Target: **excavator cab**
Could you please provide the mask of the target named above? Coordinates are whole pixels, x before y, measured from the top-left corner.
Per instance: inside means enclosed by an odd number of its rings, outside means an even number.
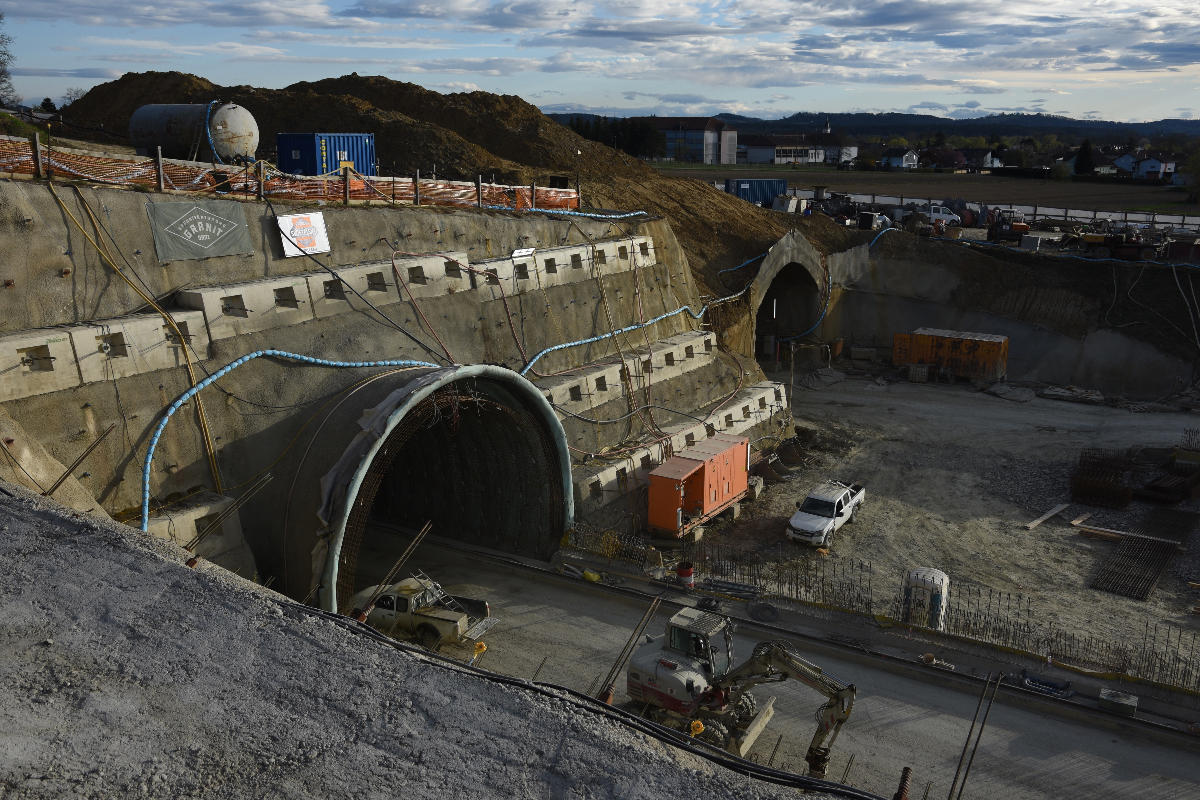
[[[669,621],[664,649],[673,651],[696,663],[710,681],[720,679],[730,670],[732,659],[732,622],[726,617],[686,607],[674,615]]]

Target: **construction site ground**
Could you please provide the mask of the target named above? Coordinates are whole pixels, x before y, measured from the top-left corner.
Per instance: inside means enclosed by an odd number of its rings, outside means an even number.
[[[1186,429],[1200,426],[1194,414],[1139,412],[1102,405],[1086,405],[1035,397],[1027,403],[1004,400],[966,384],[919,384],[902,381],[891,368],[861,369],[837,361],[812,390],[798,384],[792,393],[793,412],[806,462],[756,502],[744,504],[740,520],[709,527],[706,538],[756,547],[765,558],[869,562],[872,571],[871,592],[876,608],[889,608],[908,569],[933,566],[946,572],[959,593],[969,586],[1013,595],[1004,608],[1023,606],[1034,623],[1082,636],[1123,640],[1142,637],[1147,625],[1166,622],[1183,629],[1185,645],[1200,619],[1189,611],[1199,598],[1186,581],[1200,579],[1200,535],[1168,568],[1147,602],[1089,589],[1089,577],[1117,545],[1083,536],[1068,522],[1089,511],[1088,524],[1128,531],[1152,506],[1137,501],[1123,511],[1075,505],[1030,531],[1024,526],[1061,503],[1070,503],[1069,476],[1083,448],[1171,447],[1178,444]],[[865,484],[868,497],[856,521],[839,529],[827,554],[785,540],[786,522],[809,489],[827,478]],[[771,373],[773,378],[788,382],[787,371]],[[1195,511],[1195,500],[1179,507]]]
[[[784,612],[774,627],[748,621],[745,603],[726,602],[720,610],[736,618],[735,662],[747,657],[756,642],[777,638],[837,679],[858,687],[854,710],[834,744],[827,777],[881,797],[891,797],[903,766],[913,768],[913,796],[941,797],[951,783],[984,676],[996,669],[985,655],[937,650],[957,662],[953,671],[923,666],[915,656],[925,644],[845,625],[840,626],[841,638],[861,636],[858,648],[835,644],[820,613]],[[450,591],[487,598],[498,621],[485,637],[488,647],[479,665],[507,675],[565,686],[594,696],[653,595],[663,591],[635,577],[605,573],[615,586],[605,586],[520,567],[521,559],[468,552],[445,540],[424,543],[409,562],[445,581]],[[1119,791],[1129,796],[1200,798],[1200,786],[1186,765],[1199,741],[1182,734],[1168,734],[1154,725],[1128,722],[1072,702],[1051,700],[1004,688],[989,715],[987,728],[970,773],[968,795],[1030,800]],[[822,696],[796,680],[759,686],[755,691],[761,703],[776,696],[775,715],[747,757],[800,773]],[[407,537],[383,530],[367,540],[381,571],[407,543]],[[661,636],[667,619],[681,605],[693,605],[696,596],[668,589],[666,601],[645,633]],[[623,670],[616,675],[614,703],[629,707]],[[470,648],[444,647],[444,653],[465,658]]]

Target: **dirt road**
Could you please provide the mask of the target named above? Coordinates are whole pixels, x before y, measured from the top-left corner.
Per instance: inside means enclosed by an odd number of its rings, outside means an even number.
[[[746,508],[739,522],[709,531],[709,536],[757,540],[764,550],[778,548],[795,502],[820,480],[834,478],[866,484],[868,499],[856,522],[839,530],[827,559],[867,561],[873,566],[872,594],[881,605],[893,598],[907,569],[920,566],[940,567],[962,588],[972,584],[1022,596],[1037,623],[1084,635],[1122,638],[1142,634],[1147,623],[1168,622],[1194,632],[1200,618],[1187,612],[1197,599],[1183,578],[1200,579],[1200,536],[1193,536],[1190,551],[1176,559],[1146,603],[1087,588],[1089,577],[1116,544],[1084,538],[1066,522],[1088,510],[1096,514],[1089,522],[1128,530],[1150,507],[1139,502],[1122,512],[1072,505],[1063,515],[1029,531],[1023,526],[1058,504],[1070,501],[1069,475],[1082,447],[1170,446],[1178,442],[1185,428],[1200,426],[1191,414],[1143,413],[1036,398],[1027,404],[1008,401],[962,386],[879,382],[861,375],[813,391],[798,387],[792,400],[797,427],[809,442],[808,464]],[[797,558],[821,558],[809,549],[795,544]]]

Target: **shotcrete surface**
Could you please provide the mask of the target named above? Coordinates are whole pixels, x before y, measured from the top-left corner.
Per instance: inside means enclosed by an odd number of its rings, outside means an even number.
[[[692,795],[701,785],[707,797],[772,798],[795,795],[793,790],[755,783],[570,704],[563,698],[499,684],[380,642],[212,566],[187,569],[183,550],[124,527],[65,510],[13,488],[0,491],[0,681],[0,796],[16,798],[306,798],[476,797],[651,798]]]

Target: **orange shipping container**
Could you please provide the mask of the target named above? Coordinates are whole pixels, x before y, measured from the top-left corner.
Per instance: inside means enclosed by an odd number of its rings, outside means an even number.
[[[649,474],[649,494],[648,525],[651,531],[660,535],[681,536],[694,526],[716,515],[745,495],[748,488],[749,439],[722,434],[717,434],[671,457]]]
[[[892,360],[894,365],[918,364],[935,365],[945,374],[963,378],[993,381],[1003,380],[1007,373],[1008,337],[1002,335],[929,328],[920,328],[909,334],[894,334]]]

